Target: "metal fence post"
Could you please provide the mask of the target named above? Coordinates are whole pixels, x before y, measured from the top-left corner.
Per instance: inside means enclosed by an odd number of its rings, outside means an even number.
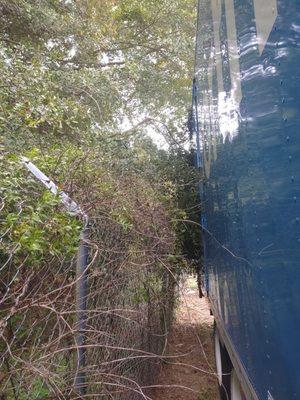
[[[75,387],[80,395],[84,395],[86,391],[86,371],[85,373],[86,360],[85,335],[86,331],[87,311],[88,281],[87,283],[88,275],[87,270],[88,264],[89,250],[87,242],[88,238],[88,220],[86,220],[86,224],[81,234],[77,258],[76,277],[76,301],[77,323],[76,343],[77,345],[77,369],[75,379]]]

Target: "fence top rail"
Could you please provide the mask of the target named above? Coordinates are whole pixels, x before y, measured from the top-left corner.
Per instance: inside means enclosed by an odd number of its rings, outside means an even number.
[[[55,195],[58,195],[61,201],[65,206],[69,212],[73,214],[82,217],[87,223],[88,217],[77,203],[70,198],[64,191],[59,190],[58,186],[48,177],[34,164],[27,158],[22,156],[21,161],[26,168],[46,187]]]

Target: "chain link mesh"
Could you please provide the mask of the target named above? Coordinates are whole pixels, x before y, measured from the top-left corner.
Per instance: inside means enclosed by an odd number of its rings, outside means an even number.
[[[59,204],[55,203],[50,206],[56,210],[55,214],[47,208],[44,219],[35,223],[41,228],[41,240],[47,241],[47,248],[39,252],[36,239],[29,247],[24,237],[30,234],[24,230],[19,241],[14,240],[14,235],[25,224],[24,213],[32,207],[30,223],[39,216],[38,199],[44,192],[36,182],[31,182],[28,188],[11,200],[5,187],[1,196],[3,216],[1,220],[0,267],[0,389],[0,399],[55,399],[98,398],[122,400],[146,399],[147,387],[153,383],[159,371],[160,360],[165,350],[168,331],[171,323],[175,299],[175,280],[168,257],[174,249],[174,238],[162,205],[138,203],[132,230],[128,230],[108,215],[95,210],[91,218],[88,243],[90,250],[88,272],[88,303],[85,336],[86,360],[84,371],[86,377],[85,394],[79,396],[74,387],[77,365],[77,355],[76,336],[77,332],[76,305],[76,249],[67,253],[51,251],[61,243],[54,245],[56,241],[64,241],[68,231],[55,231],[56,218],[63,213]],[[51,226],[52,234],[43,238],[43,230]]]

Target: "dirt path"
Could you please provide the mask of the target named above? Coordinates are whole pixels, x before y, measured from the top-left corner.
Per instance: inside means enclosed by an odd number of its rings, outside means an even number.
[[[206,299],[199,299],[197,287],[195,280],[189,277],[182,291],[181,300],[173,330],[170,336],[168,350],[168,355],[177,357],[168,360],[162,367],[161,373],[159,378],[158,385],[165,386],[154,389],[151,395],[152,400],[218,400],[218,396],[217,383],[214,374],[214,359],[212,339],[213,325],[213,319],[210,315],[208,305]]]

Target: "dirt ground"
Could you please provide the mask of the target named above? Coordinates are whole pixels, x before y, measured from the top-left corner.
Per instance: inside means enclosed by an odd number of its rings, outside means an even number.
[[[217,381],[215,374],[214,358],[212,337],[213,331],[213,319],[210,315],[208,304],[206,299],[200,299],[198,293],[196,281],[194,278],[188,278],[181,290],[181,294],[180,305],[177,311],[176,320],[174,324],[173,330],[170,336],[167,354],[170,358],[163,364],[157,386],[150,395],[152,400],[219,400],[218,394]]]

